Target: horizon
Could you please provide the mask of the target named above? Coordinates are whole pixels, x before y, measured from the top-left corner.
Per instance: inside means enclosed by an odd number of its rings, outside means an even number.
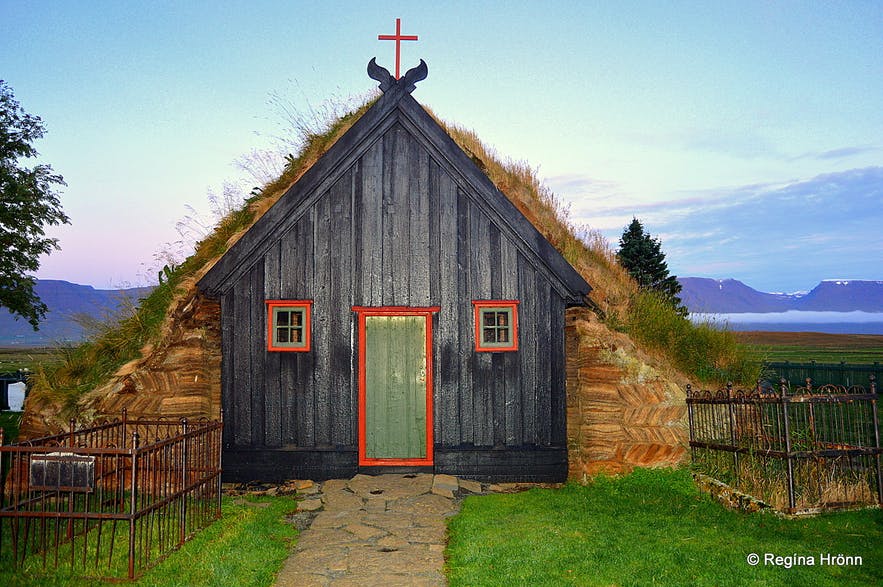
[[[391,70],[395,44],[377,39],[402,19],[402,32],[420,37],[402,46],[402,71],[425,59],[430,73],[413,95],[442,118],[474,131],[502,157],[528,162],[569,210],[572,223],[600,231],[614,248],[633,215],[660,240],[672,275],[738,280],[762,292],[806,291],[833,275],[855,275],[849,280],[880,281],[883,208],[883,83],[879,61],[883,17],[875,5],[856,2],[834,6],[755,2],[726,6],[584,3],[451,3],[441,10],[394,2],[380,11],[365,5],[321,6],[265,0],[254,2],[168,4],[97,2],[82,6],[48,1],[0,5],[0,71],[24,110],[43,119],[47,135],[34,146],[67,182],[60,199],[73,225],[49,230],[63,248],[43,260],[38,279],[58,279],[105,289],[149,284],[168,257],[187,252],[176,241],[197,239],[213,222],[208,192],[223,200],[227,182],[244,198],[257,182],[234,163],[255,150],[293,150],[283,137],[298,120],[312,124],[326,112],[328,98],[356,102],[376,88],[364,70],[371,56]],[[279,168],[281,154],[272,163],[252,157],[251,167]],[[175,225],[187,216],[193,219],[182,238]]]

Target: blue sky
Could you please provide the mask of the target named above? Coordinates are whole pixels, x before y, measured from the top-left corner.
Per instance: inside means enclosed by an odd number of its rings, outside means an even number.
[[[74,224],[55,231],[63,248],[46,259],[38,275],[107,288],[155,280],[155,255],[180,239],[175,223],[189,214],[210,218],[207,193],[221,193],[225,181],[250,188],[255,182],[233,163],[255,149],[279,149],[274,137],[286,134],[278,102],[302,112],[321,109],[324,100],[364,95],[376,85],[364,72],[370,57],[393,69],[394,45],[376,38],[394,32],[396,16],[402,18],[402,33],[419,35],[419,42],[402,43],[403,70],[425,58],[430,73],[413,95],[443,118],[474,130],[503,156],[529,162],[570,209],[574,221],[601,230],[614,244],[634,214],[662,241],[672,271],[679,275],[738,279],[764,291],[805,291],[824,278],[883,279],[883,9],[879,2],[441,2],[429,7],[410,2],[186,2],[0,1],[0,77],[10,85],[26,111],[42,116],[49,132],[37,145],[42,157],[67,179],[62,201]]]

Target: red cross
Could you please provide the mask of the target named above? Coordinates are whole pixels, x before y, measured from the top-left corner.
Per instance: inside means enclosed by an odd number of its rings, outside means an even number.
[[[395,78],[400,79],[400,41],[418,41],[418,35],[401,35],[401,18],[396,18],[396,35],[378,35],[378,40],[394,40],[396,43],[396,55]]]

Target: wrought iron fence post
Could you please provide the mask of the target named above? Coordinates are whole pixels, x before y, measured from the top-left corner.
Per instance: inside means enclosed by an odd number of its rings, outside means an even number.
[[[780,382],[780,404],[782,407],[783,421],[786,449],[787,476],[789,507],[789,513],[795,510],[794,482],[790,430],[788,408],[789,399],[786,393],[786,387],[784,377]]]
[[[686,386],[686,394],[688,413],[688,417],[690,441],[691,460],[695,465],[695,447],[692,445],[695,438],[693,404],[690,400],[692,397],[692,386],[688,383]]]
[[[189,439],[187,435],[188,431],[188,423],[187,418],[181,418],[183,436],[182,443],[182,459],[181,482],[181,491],[183,492],[181,500],[179,530],[179,546],[183,545],[186,537],[187,494],[187,467],[189,451],[188,449]]]
[[[870,390],[872,395],[871,404],[874,428],[875,448],[880,449],[880,436],[876,395],[876,383],[874,374],[870,374]],[[881,455],[878,449],[875,456],[876,466],[878,505],[883,506],[883,476],[881,476]]]
[[[217,429],[211,437],[214,441],[212,448],[217,456],[216,467],[217,480],[216,483],[216,511],[215,518],[220,520],[222,513],[222,451],[224,420],[224,410],[221,408],[219,418],[219,425]]]
[[[136,430],[132,435],[132,446],[130,450],[131,466],[130,495],[129,528],[128,574],[130,580],[134,579],[135,571],[136,522],[135,517],[137,509],[137,492],[138,458],[139,434]]]
[[[736,487],[740,484],[738,447],[736,439],[736,428],[735,409],[732,390],[733,386],[732,382],[728,382],[726,387],[727,389],[727,403],[729,416],[730,432],[730,439],[733,450],[732,454],[733,462],[733,471]]]

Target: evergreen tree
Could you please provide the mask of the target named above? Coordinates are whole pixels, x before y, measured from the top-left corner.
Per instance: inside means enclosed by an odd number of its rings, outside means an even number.
[[[669,300],[679,313],[686,315],[687,309],[682,306],[678,295],[682,289],[676,277],[669,274],[665,256],[661,249],[661,242],[648,234],[639,220],[633,218],[632,222],[624,231],[620,239],[617,257],[620,263],[631,275],[642,289],[656,291]]]
[[[50,165],[38,164],[31,168],[20,165],[19,159],[35,157],[37,152],[31,143],[43,136],[44,128],[40,118],[23,112],[10,87],[0,80],[0,307],[6,307],[14,316],[26,318],[35,330],[48,309],[33,291],[36,279],[28,274],[39,269],[40,256],[58,248],[57,239],[45,237],[45,226],[69,223],[68,217],[64,214],[54,185],[65,185],[62,176],[53,173]]]

